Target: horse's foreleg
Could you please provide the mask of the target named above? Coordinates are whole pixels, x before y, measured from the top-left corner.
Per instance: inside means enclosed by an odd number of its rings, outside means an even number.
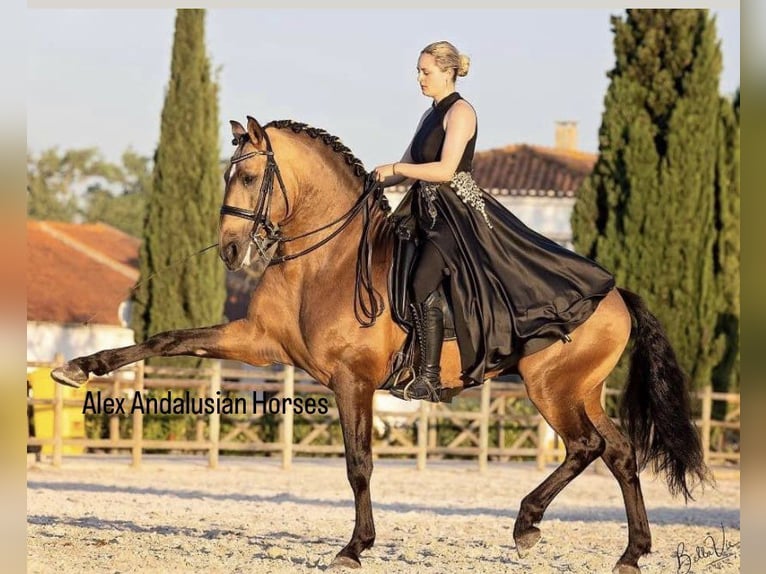
[[[209,327],[162,332],[151,337],[142,343],[121,348],[104,350],[90,355],[73,359],[63,366],[54,370],[51,375],[56,381],[71,386],[78,387],[87,381],[90,374],[102,375],[123,366],[156,356],[178,356],[183,355],[210,358],[237,360],[252,364],[268,364],[276,361],[285,362],[278,347],[254,322],[245,319],[231,323]]]
[[[362,551],[372,546],[375,539],[375,531],[372,513],[369,485],[373,466],[371,448],[373,387],[348,380],[343,383],[334,385],[345,447],[345,455],[347,467],[347,475],[354,494],[355,504],[355,527],[350,541],[338,554],[333,561],[332,566],[361,567],[359,555]]]

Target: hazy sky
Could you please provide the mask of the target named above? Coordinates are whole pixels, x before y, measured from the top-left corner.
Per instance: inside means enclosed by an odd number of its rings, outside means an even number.
[[[228,156],[231,150],[228,120],[252,115],[262,122],[288,118],[318,126],[341,138],[368,167],[398,159],[409,142],[418,119],[431,101],[420,94],[414,68],[420,49],[432,41],[447,39],[472,58],[470,74],[458,83],[458,90],[476,107],[479,119],[478,151],[520,142],[552,146],[555,120],[579,121],[580,148],[595,152],[608,72],[614,61],[609,15],[620,10],[549,10],[511,9],[459,11],[327,10],[208,10],[206,24],[207,48],[214,67],[219,69],[221,133],[221,156]],[[160,113],[168,80],[175,11],[169,10],[27,10],[27,129],[29,150],[36,153],[47,148],[97,147],[113,161],[128,147],[151,156],[158,142]],[[738,10],[714,10],[723,52],[722,93],[732,93],[740,83],[740,26]]]

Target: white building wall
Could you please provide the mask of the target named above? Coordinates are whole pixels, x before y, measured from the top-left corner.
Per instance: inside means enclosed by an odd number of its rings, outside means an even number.
[[[129,328],[107,325],[70,325],[48,322],[28,321],[27,326],[27,361],[52,361],[57,353],[61,353],[65,360],[80,356],[91,354],[101,350],[131,345],[135,343],[134,332]]]

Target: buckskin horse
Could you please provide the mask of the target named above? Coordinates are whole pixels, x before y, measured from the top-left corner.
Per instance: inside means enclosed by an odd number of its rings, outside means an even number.
[[[369,488],[372,469],[371,437],[373,395],[388,373],[391,360],[405,341],[405,332],[394,323],[379,294],[386,287],[394,237],[388,209],[359,160],[338,139],[324,131],[291,121],[272,122],[264,127],[248,115],[247,127],[231,122],[236,149],[225,174],[225,191],[219,226],[219,254],[230,271],[264,258],[271,263],[254,290],[246,318],[215,326],[162,332],[139,344],[74,359],[52,372],[56,382],[79,387],[92,374],[101,375],[149,357],[186,355],[235,360],[257,366],[277,363],[297,365],[335,393],[344,440],[347,475],[355,498],[355,525],[349,542],[334,558],[332,566],[360,567],[360,554],[375,543],[375,533]],[[665,473],[670,491],[689,499],[691,486],[708,478],[691,412],[685,379],[661,326],[637,295],[617,287],[602,300],[593,314],[571,334],[571,343],[558,342],[521,359],[517,366],[531,401],[566,445],[565,460],[520,503],[513,534],[518,553],[523,556],[541,538],[537,525],[555,496],[599,456],[620,484],[629,528],[627,548],[617,562],[613,572],[639,573],[638,559],[651,550],[651,536],[637,472],[647,464]],[[625,436],[605,414],[600,399],[602,386],[626,348],[632,333],[634,338],[628,380],[622,396],[621,413]],[[456,342],[446,341],[442,361],[443,386],[462,387]]]

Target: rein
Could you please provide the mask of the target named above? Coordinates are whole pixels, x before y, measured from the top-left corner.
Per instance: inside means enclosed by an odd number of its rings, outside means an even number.
[[[372,172],[366,175],[363,191],[348,211],[331,222],[310,231],[291,237],[283,236],[278,223],[271,222],[270,217],[275,175],[285,203],[287,220],[291,212],[285,185],[273,152],[268,134],[264,131],[267,151],[256,150],[233,157],[229,163],[234,164],[259,155],[266,156],[267,162],[255,209],[249,210],[223,204],[220,209],[220,214],[243,218],[253,222],[250,238],[257,250],[261,259],[268,261],[268,266],[280,264],[306,255],[318,249],[336,237],[349,225],[356,215],[362,213],[362,235],[357,254],[354,306],[356,319],[365,328],[375,324],[376,318],[382,314],[384,307],[382,297],[373,285],[371,268],[373,252],[370,231],[372,204],[378,203],[387,211],[387,204],[381,187]],[[299,252],[278,256],[273,256],[279,245],[309,237],[341,223],[338,227],[326,237]],[[265,232],[264,236],[259,235],[261,229]]]

